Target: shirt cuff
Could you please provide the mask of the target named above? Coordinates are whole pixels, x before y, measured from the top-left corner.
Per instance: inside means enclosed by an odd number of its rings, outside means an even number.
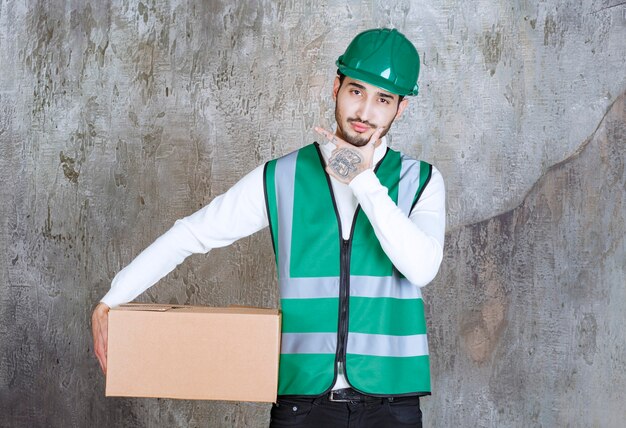
[[[381,186],[380,182],[378,178],[374,173],[373,169],[367,169],[361,173],[356,176],[349,184],[349,186],[357,197],[357,200],[359,195],[371,190],[376,187]]]
[[[114,304],[116,303],[111,301],[112,299],[107,298],[106,294],[105,297],[102,298],[99,303],[103,303],[109,307],[110,308],[117,306],[118,305]]]

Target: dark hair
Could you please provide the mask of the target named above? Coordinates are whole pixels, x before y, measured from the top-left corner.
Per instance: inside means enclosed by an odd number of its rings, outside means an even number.
[[[340,88],[346,76],[347,75],[343,74],[338,68],[337,73],[339,80],[340,84]],[[405,96],[403,95],[398,95],[399,97],[398,104],[403,100]]]
[[[340,86],[342,85],[344,80],[346,76],[338,69],[337,72],[338,78],[339,76]]]

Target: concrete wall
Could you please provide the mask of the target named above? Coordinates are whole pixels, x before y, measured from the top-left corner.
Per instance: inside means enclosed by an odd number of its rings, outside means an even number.
[[[446,179],[449,217],[445,261],[438,278],[425,290],[431,337],[434,395],[423,400],[427,427],[621,426],[626,419],[623,392],[626,388],[626,245],[625,241],[626,51],[626,6],[620,0],[556,1],[280,1],[20,1],[0,0],[0,371],[0,427],[63,426],[224,426],[267,426],[269,407],[263,404],[103,398],[104,382],[92,353],[89,320],[92,307],[107,290],[114,274],[179,218],[208,203],[256,165],[314,140],[313,125],[332,125],[334,61],[357,31],[376,26],[396,26],[415,42],[422,56],[421,91],[393,132],[393,146],[437,165]],[[194,256],[140,298],[144,301],[221,305],[236,303],[265,306],[278,305],[270,240],[266,231],[204,256]]]

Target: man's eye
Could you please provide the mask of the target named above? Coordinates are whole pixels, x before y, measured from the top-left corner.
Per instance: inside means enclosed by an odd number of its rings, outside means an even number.
[[[382,103],[389,104],[389,101],[388,100],[384,98],[381,98],[379,99]]]
[[[358,90],[354,89],[352,92],[354,93],[352,94],[359,95],[362,93]]]

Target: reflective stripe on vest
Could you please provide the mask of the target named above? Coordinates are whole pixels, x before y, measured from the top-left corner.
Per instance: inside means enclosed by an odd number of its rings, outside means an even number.
[[[383,251],[365,214],[358,209],[353,222],[351,240],[343,241],[330,183],[317,145],[309,145],[284,157],[268,162],[265,169],[265,192],[271,232],[276,257],[283,318],[278,395],[318,395],[328,391],[335,381],[337,361],[345,362],[346,377],[354,388],[365,393],[377,395],[392,395],[428,393],[430,389],[428,350],[423,304],[420,288],[412,284],[397,271]],[[389,196],[407,216],[430,178],[431,166],[414,160],[390,149],[375,170],[379,180],[388,190]],[[340,294],[342,290],[350,293],[340,309]],[[343,330],[348,332],[342,344]]]

